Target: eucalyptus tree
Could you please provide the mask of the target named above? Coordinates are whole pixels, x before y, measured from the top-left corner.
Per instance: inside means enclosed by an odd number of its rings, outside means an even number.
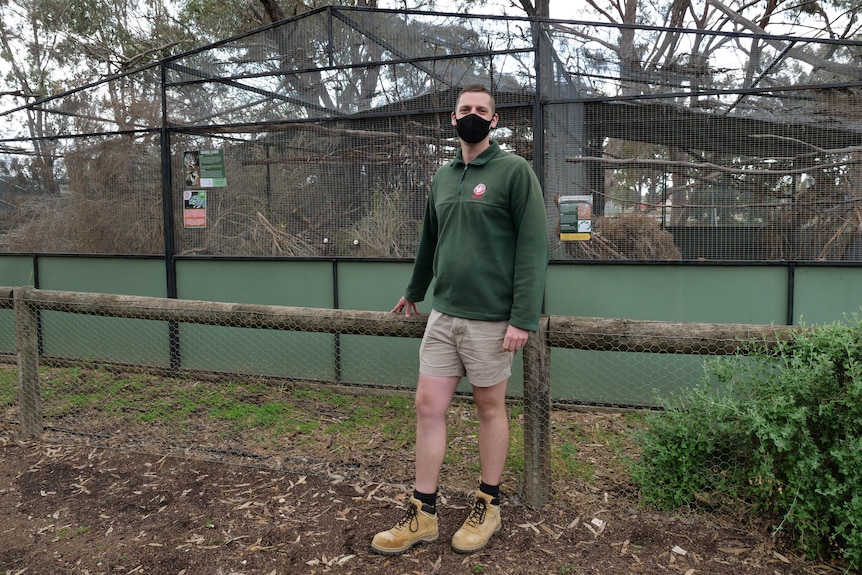
[[[565,27],[575,44],[580,44],[578,61],[588,77],[591,69],[599,77],[615,73],[607,63],[617,62],[617,82],[596,82],[593,87],[611,97],[651,97],[666,94],[664,100],[695,110],[720,114],[765,115],[768,103],[751,96],[743,98],[738,93],[770,86],[857,82],[862,79],[854,44],[829,43],[833,40],[859,37],[862,5],[852,0],[832,0],[747,2],[743,0],[708,0],[699,3],[688,0],[585,0],[581,8],[582,20],[609,23],[609,28]],[[707,165],[719,159],[716,155],[678,145],[665,147],[664,157],[655,158],[654,176],[665,180],[677,206],[683,203],[688,189],[722,183],[757,189],[765,193],[784,187],[778,164],[755,175],[742,173],[748,168],[756,168],[745,159],[724,158],[735,163],[738,173],[731,174],[694,168],[693,164]],[[612,140],[606,143],[605,155],[618,156],[622,142]]]
[[[109,83],[103,96],[96,99],[83,94],[72,94],[61,100],[50,100],[51,96],[97,80],[112,77],[153,61],[172,51],[190,45],[190,38],[173,19],[171,6],[163,0],[149,0],[144,7],[135,0],[121,0],[108,3],[95,0],[10,0],[0,3],[0,58],[4,75],[0,111],[18,110],[4,115],[6,122],[4,136],[26,137],[33,148],[9,163],[30,180],[29,190],[55,195],[60,192],[56,160],[63,144],[53,136],[73,133],[88,124],[114,124],[122,129],[134,124],[136,115],[149,115],[148,99],[154,88],[141,83],[115,82]]]

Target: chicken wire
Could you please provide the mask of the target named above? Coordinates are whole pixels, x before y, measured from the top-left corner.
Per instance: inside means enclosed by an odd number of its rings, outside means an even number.
[[[39,436],[45,431],[80,437],[93,445],[136,446],[161,452],[183,451],[267,459],[277,454],[284,441],[302,439],[303,423],[291,417],[296,388],[349,386],[355,393],[365,389],[410,390],[415,384],[419,343],[426,316],[407,318],[388,313],[270,306],[6,288],[5,305],[14,299],[19,390],[14,390],[14,378],[5,378],[0,394],[6,421],[19,420],[24,435]],[[521,479],[528,500],[541,503],[551,498],[555,467],[579,465],[574,449],[581,431],[554,428],[553,410],[563,408],[659,408],[662,402],[656,382],[691,387],[703,379],[703,358],[735,352],[745,344],[771,345],[781,336],[772,326],[694,325],[545,316],[539,333],[532,334],[523,354],[523,391],[510,390],[510,399],[523,407],[516,421],[523,437],[524,467]],[[638,454],[631,435],[621,429],[619,418],[603,418],[592,432],[602,437],[600,445],[617,450],[603,455],[617,466]],[[561,391],[575,400],[553,401]],[[617,488],[630,490],[633,485],[622,480]]]

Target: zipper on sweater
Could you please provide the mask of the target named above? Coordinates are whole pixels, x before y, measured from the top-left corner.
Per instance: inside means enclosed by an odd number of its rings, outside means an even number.
[[[463,183],[465,179],[467,171],[469,167],[469,164],[465,164],[465,166],[462,172],[461,177],[459,183],[457,197],[460,201],[463,185]]]

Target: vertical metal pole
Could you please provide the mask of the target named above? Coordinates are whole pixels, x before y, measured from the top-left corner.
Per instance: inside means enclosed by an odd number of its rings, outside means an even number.
[[[36,314],[37,327],[38,349],[38,355],[40,356],[44,354],[44,346],[41,319],[41,315],[37,309]],[[40,289],[40,278],[39,273],[40,263],[39,254],[34,254],[33,261],[33,288]]]
[[[40,392],[38,352],[38,328],[37,309],[28,303],[27,296],[34,288],[26,287],[14,288],[13,295],[16,335],[16,346],[18,355],[19,397],[20,420],[22,427],[22,435],[29,439],[38,439],[41,435],[43,430],[42,411]]]
[[[545,55],[542,45],[544,38],[541,22],[534,17],[531,23],[533,32],[534,52],[534,63],[536,70],[536,91],[533,109],[533,166],[542,189],[545,189],[547,165],[545,154],[545,124],[543,99],[545,92],[545,82],[548,81],[551,70],[544,67],[543,62]]]
[[[796,265],[794,262],[790,262],[787,269],[788,273],[787,298],[786,319],[786,323],[789,327],[795,324],[795,275]]]
[[[331,5],[327,7],[327,47],[326,51],[328,58],[329,66],[331,67],[335,65],[334,58],[334,44],[333,21],[333,8]]]
[[[543,317],[540,321],[538,333],[531,333],[527,344],[523,350],[524,384],[524,496],[527,504],[536,507],[543,505],[552,499],[551,442],[550,346],[548,338],[549,318]]]
[[[175,251],[174,222],[172,183],[171,143],[168,122],[167,89],[167,63],[163,61],[160,68],[161,72],[162,124],[160,133],[163,218],[164,252],[166,271],[166,294],[168,298],[177,298],[177,287],[176,264],[174,259]],[[179,338],[178,322],[170,321],[168,326],[169,334],[170,368],[179,369],[181,365],[181,352]]]
[[[334,370],[335,382],[338,384],[342,383],[342,350],[340,334],[334,333]],[[338,267],[338,259],[333,257],[332,262],[333,297],[333,309],[339,309],[339,290]]]

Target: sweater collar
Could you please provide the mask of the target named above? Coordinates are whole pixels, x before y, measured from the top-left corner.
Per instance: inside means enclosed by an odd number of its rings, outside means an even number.
[[[490,140],[490,146],[470,162],[470,166],[480,166],[485,164],[500,152],[500,148],[499,143],[495,140]],[[463,158],[461,149],[459,148],[454,159],[453,166],[461,165],[465,165]]]

